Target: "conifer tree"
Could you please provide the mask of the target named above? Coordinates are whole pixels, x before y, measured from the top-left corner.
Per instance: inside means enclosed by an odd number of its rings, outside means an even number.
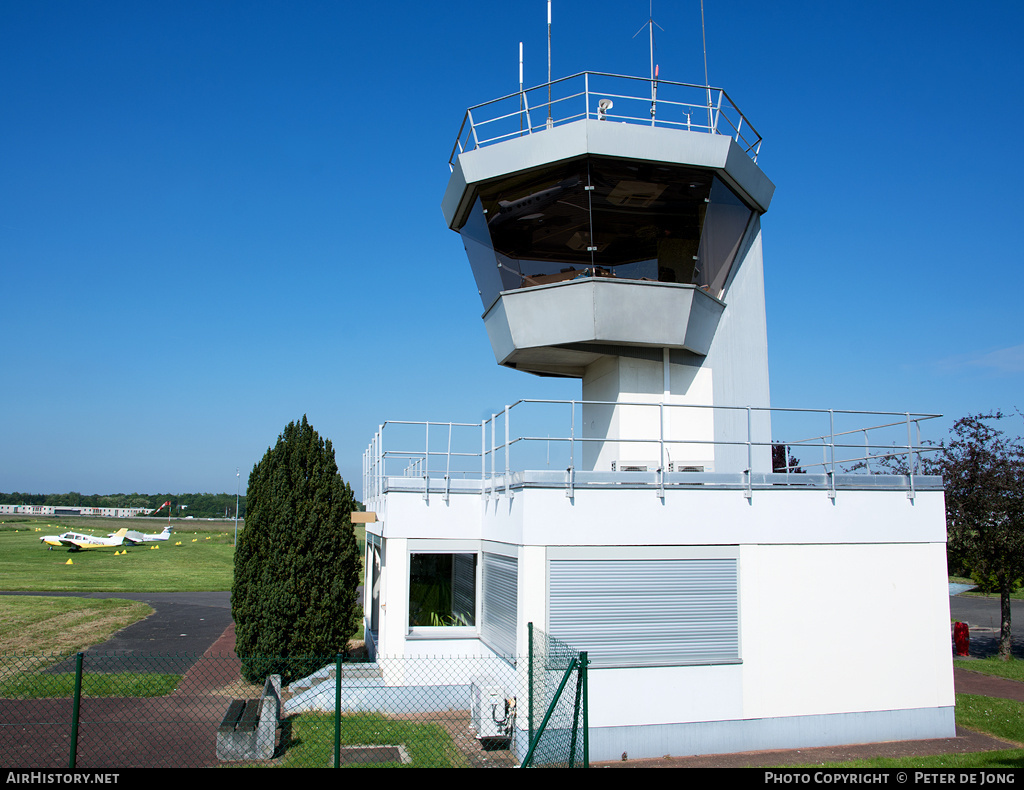
[[[339,475],[331,441],[322,439],[303,416],[301,422],[288,424],[275,443],[253,469],[248,481],[246,521],[235,551],[234,579],[231,602],[236,631],[236,652],[243,661],[243,676],[251,682],[262,682],[268,674],[280,674],[284,683],[303,677],[344,651],[358,627],[361,610],[357,599],[360,559],[349,514],[357,507],[352,490]]]

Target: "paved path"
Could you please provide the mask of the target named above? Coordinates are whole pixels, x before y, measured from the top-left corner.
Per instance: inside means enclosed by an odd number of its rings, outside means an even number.
[[[82,700],[80,729],[77,744],[78,769],[150,767],[196,767],[221,765],[216,756],[216,731],[240,678],[240,663],[234,655],[234,625],[231,619],[229,593],[126,593],[38,593],[85,598],[124,598],[143,601],[154,607],[155,613],[115,634],[110,640],[84,651],[86,672],[129,671],[181,674],[183,679],[171,694],[161,697],[87,697]],[[70,701],[64,698],[4,699],[4,727],[0,729],[0,765],[58,769],[68,765],[70,745]],[[51,667],[50,672],[70,671],[73,660]]]
[[[98,592],[91,593],[73,592],[4,592],[3,595],[22,595],[88,598],[116,598],[145,602],[154,608],[154,614],[114,634],[108,641],[87,649],[86,654],[121,653],[129,652],[141,655],[183,656],[197,656],[208,650],[233,623],[230,604],[230,591],[215,592],[151,593]]]

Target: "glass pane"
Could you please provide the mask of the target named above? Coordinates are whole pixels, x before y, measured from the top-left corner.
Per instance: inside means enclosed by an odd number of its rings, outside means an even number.
[[[476,555],[471,553],[461,554],[412,554],[410,561],[410,582],[409,627],[440,626],[475,626],[475,615]]]
[[[518,285],[504,285],[502,277],[502,271],[491,244],[486,221],[481,202],[477,199],[467,220],[460,232],[484,308],[489,308],[501,291],[508,287],[518,287]]]
[[[720,296],[749,224],[754,214],[725,184],[716,178],[712,190],[702,233],[699,256],[699,268],[697,282],[715,296]]]
[[[523,276],[516,288],[572,279],[592,263],[591,230],[585,159],[534,173],[521,174],[494,185],[482,187],[480,193],[487,218],[487,225],[495,251]]]
[[[481,186],[478,199],[462,233],[485,307],[489,307],[500,291],[597,276],[698,285],[719,296],[754,212],[709,170],[657,162],[590,157],[512,176],[499,182]]]
[[[596,263],[617,277],[692,284],[701,228],[712,178],[707,171],[652,162],[606,160],[597,158],[592,163],[594,233],[597,240]]]

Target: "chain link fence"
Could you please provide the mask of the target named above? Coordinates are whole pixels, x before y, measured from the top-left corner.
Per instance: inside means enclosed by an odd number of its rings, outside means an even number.
[[[289,767],[374,766],[445,767],[586,766],[586,657],[532,629],[528,657],[401,657],[359,662],[337,656],[311,662],[309,656],[292,660],[320,668],[284,687],[276,673],[253,685],[243,679],[243,660],[234,655],[146,656],[132,654],[0,655],[0,764],[21,768],[76,769],[243,766]],[[252,665],[287,667],[287,660],[253,659]]]

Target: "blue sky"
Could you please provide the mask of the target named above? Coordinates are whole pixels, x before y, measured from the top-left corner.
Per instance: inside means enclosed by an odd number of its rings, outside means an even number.
[[[334,445],[342,475],[360,491],[360,456],[378,423],[390,419],[475,421],[519,397],[579,398],[579,385],[498,369],[480,320],[480,304],[459,237],[445,227],[439,206],[448,177],[447,159],[466,108],[518,89],[518,42],[524,42],[527,85],[546,81],[546,1],[500,3],[190,2],[7,0],[0,5],[0,372],[0,491],[87,493],[233,491],[289,421],[304,415]],[[765,139],[758,162],[777,189],[763,222],[772,400],[774,406],[930,412],[948,415],[935,439],[960,415],[992,409],[1024,409],[1024,268],[1020,246],[1024,62],[1018,46],[1024,15],[1021,4],[760,2],[705,0],[710,83],[725,88]],[[645,76],[649,62],[646,1],[553,0],[553,77],[593,70]],[[665,80],[703,83],[699,0],[653,3],[659,72]]]

